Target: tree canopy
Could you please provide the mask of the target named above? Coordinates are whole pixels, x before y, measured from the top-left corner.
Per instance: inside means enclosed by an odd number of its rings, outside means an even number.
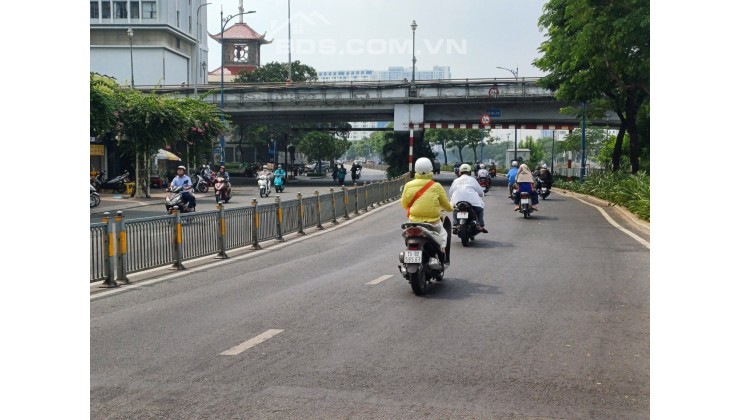
[[[92,136],[102,136],[109,135],[115,138],[122,153],[135,158],[137,167],[136,178],[148,180],[152,156],[161,148],[193,150],[193,157],[200,152],[209,151],[214,141],[226,128],[225,123],[221,121],[220,111],[216,106],[194,98],[176,98],[155,93],[146,94],[138,90],[120,87],[111,79],[91,73],[90,80],[90,128]],[[148,196],[148,182],[137,182],[143,188],[137,188],[137,196]]]
[[[648,148],[649,138],[642,136],[638,126],[638,115],[649,99],[650,55],[650,37],[649,0],[596,1],[590,0],[550,0],[545,5],[539,21],[540,28],[547,31],[548,39],[539,46],[543,56],[533,61],[534,66],[550,73],[541,79],[542,86],[555,90],[559,99],[586,102],[598,108],[610,108],[616,112],[621,122],[616,142],[620,144],[626,131],[630,137],[630,160],[633,174],[640,169],[639,159],[641,148]],[[617,170],[621,148],[619,144],[614,148],[613,169]],[[605,97],[608,104],[603,103]]]
[[[274,83],[285,82],[289,79],[288,75],[290,66],[291,80],[294,82],[312,82],[318,80],[317,72],[313,67],[303,64],[299,61],[295,61],[291,63],[281,63],[274,61],[263,65],[253,71],[242,71],[233,81],[237,83]]]

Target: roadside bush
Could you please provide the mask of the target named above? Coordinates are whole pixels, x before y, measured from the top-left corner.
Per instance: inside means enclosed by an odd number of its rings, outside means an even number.
[[[623,206],[643,220],[650,221],[650,177],[643,170],[634,175],[623,172],[607,172],[591,175],[585,178],[582,184],[579,180],[568,181],[561,177],[556,178],[554,186],[560,188],[596,197]]]

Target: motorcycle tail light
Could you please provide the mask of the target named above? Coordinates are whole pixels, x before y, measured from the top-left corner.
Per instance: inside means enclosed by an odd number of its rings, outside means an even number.
[[[419,250],[421,249],[419,244],[411,244],[407,246],[407,250]]]
[[[410,227],[404,230],[402,237],[414,237],[425,236],[425,234],[422,228],[414,226],[415,227]]]

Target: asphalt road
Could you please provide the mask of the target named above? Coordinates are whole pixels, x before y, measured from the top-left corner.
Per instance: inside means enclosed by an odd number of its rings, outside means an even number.
[[[452,263],[443,282],[433,284],[427,296],[416,297],[398,271],[398,253],[404,248],[399,230],[405,215],[397,201],[326,230],[267,246],[263,250],[98,294],[90,301],[90,417],[112,419],[149,418],[261,418],[268,419],[307,418],[646,419],[650,417],[650,306],[649,234],[622,232],[591,205],[555,192],[539,206],[541,210],[528,220],[515,212],[500,178],[485,199],[488,234],[479,236],[472,247],[465,248],[453,237]]]

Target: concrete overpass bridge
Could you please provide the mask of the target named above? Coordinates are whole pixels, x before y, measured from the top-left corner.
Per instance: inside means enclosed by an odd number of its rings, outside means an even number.
[[[388,81],[329,83],[318,82],[285,84],[227,84],[223,90],[223,110],[237,124],[288,122],[393,121],[395,130],[404,131],[428,128],[516,128],[574,130],[581,125],[576,117],[559,113],[562,107],[579,105],[556,100],[552,91],[537,86],[538,78],[495,78],[485,79],[441,80],[408,82]],[[138,89],[181,97],[191,97],[196,95],[194,87],[137,87]],[[198,95],[220,107],[222,102],[220,85],[198,85]],[[612,115],[612,120],[590,121],[589,125],[618,125],[618,120]]]

